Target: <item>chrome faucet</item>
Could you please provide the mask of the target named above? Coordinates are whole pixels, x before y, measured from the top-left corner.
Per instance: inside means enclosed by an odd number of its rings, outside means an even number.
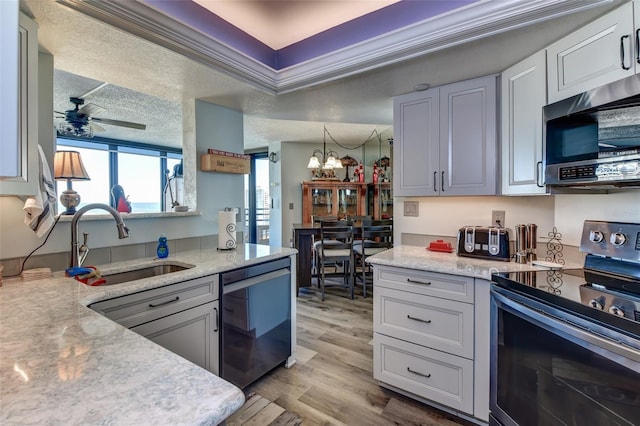
[[[80,267],[89,250],[87,246],[86,247],[87,234],[85,234],[85,242],[84,240],[82,255],[78,247],[78,220],[88,211],[94,209],[103,209],[112,215],[116,222],[119,240],[129,237],[129,231],[118,211],[108,205],[99,203],[93,203],[80,208],[73,216],[71,224],[71,258],[70,267]]]

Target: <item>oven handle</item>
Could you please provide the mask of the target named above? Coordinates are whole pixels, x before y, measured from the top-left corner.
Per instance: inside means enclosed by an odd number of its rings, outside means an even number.
[[[491,298],[501,308],[523,317],[533,323],[592,351],[616,363],[637,371],[640,364],[640,350],[623,343],[623,336],[612,330],[610,336],[606,336],[586,327],[582,324],[580,319],[566,312],[555,310],[544,304],[535,301],[503,288],[497,288],[491,288]]]

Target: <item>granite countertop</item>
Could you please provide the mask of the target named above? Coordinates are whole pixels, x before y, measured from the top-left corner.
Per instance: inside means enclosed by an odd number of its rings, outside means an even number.
[[[101,271],[114,273],[128,268],[169,261],[193,265],[191,269],[142,280],[103,287],[89,287],[65,276],[62,272],[55,273],[53,278],[27,282],[6,279],[0,291],[0,423],[4,425],[45,424],[107,424],[111,425],[152,424],[218,424],[244,404],[244,393],[235,386],[86,307],[94,302],[296,254],[296,250],[243,243],[231,252],[220,252],[214,249],[191,251],[172,255],[162,260],[147,258],[106,265]]]
[[[392,266],[406,268],[485,279],[490,281],[492,273],[545,270],[550,268],[532,265],[529,263],[523,264],[494,260],[487,260],[458,256],[455,252],[451,253],[429,251],[423,247],[415,246],[399,246],[368,257],[367,262],[376,265]],[[582,265],[568,265],[564,268],[582,268]]]

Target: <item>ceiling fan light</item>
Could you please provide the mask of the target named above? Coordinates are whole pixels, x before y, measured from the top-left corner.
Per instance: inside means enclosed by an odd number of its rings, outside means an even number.
[[[65,136],[79,137],[88,138],[93,138],[93,129],[89,126],[76,126],[71,124],[67,122],[61,122],[58,126],[58,131],[60,135]]]

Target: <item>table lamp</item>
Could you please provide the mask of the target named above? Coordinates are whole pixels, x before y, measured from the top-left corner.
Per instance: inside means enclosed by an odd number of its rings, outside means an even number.
[[[80,196],[72,187],[72,180],[90,180],[81,159],[80,153],[76,151],[56,151],[54,159],[54,179],[59,180],[67,179],[67,189],[60,194],[60,202],[67,209],[61,214],[70,215],[75,214],[76,208],[80,203]]]

